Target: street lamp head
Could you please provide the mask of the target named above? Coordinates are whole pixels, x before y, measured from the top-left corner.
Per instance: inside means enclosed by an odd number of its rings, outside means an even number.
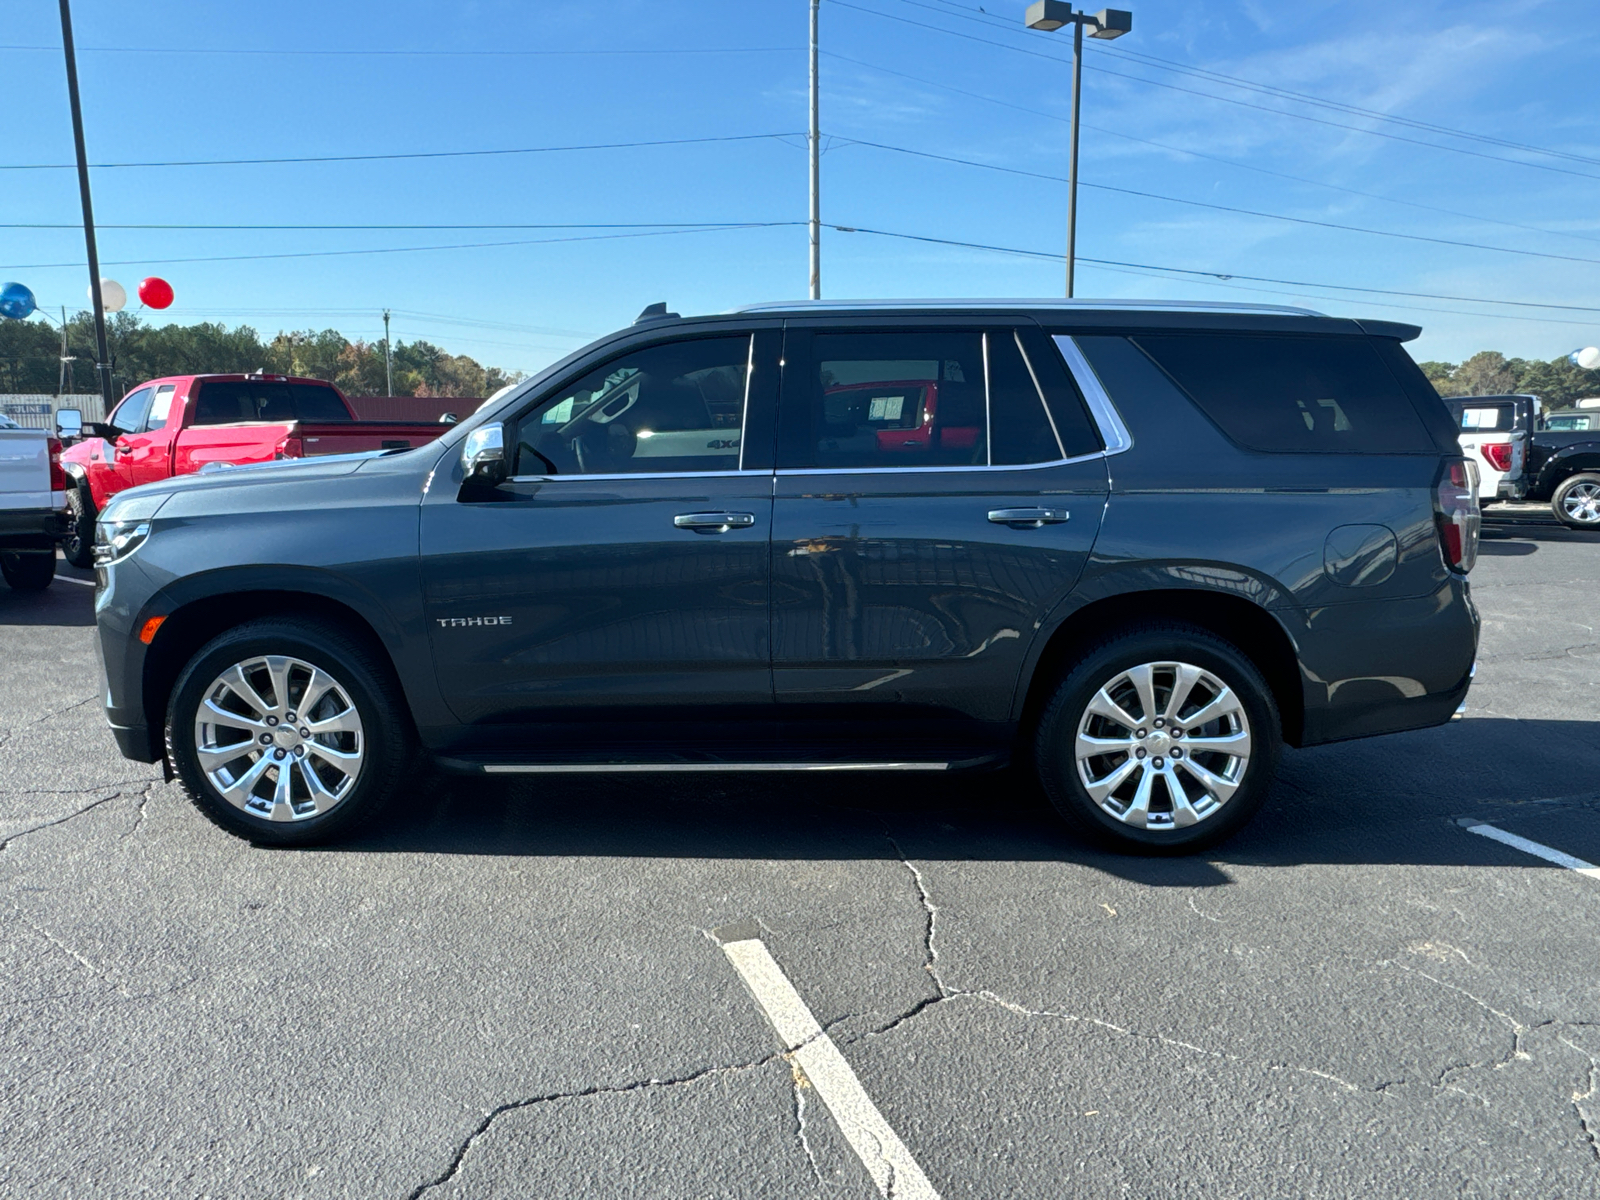
[[[1025,15],[1025,23],[1028,28],[1044,31],[1053,31],[1072,21],[1074,17],[1072,5],[1064,0],[1037,0],[1027,8]]]
[[[1108,40],[1112,40],[1132,31],[1132,15],[1130,11],[1107,9],[1100,12],[1092,20],[1097,27],[1089,33],[1091,37]]]

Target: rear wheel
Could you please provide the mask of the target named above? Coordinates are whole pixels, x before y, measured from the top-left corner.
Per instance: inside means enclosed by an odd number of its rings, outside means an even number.
[[[71,526],[62,547],[63,555],[68,563],[79,568],[93,568],[93,553],[96,513],[95,506],[83,487],[72,487],[66,493],[66,502],[71,521]]]
[[[271,619],[252,622],[217,636],[193,657],[179,678],[167,711],[167,752],[185,792],[201,811],[227,831],[261,844],[289,846],[323,843],[376,816],[397,790],[413,754],[404,702],[386,664],[336,626],[310,621]]]
[[[1600,473],[1586,472],[1569,477],[1557,488],[1552,497],[1551,506],[1555,517],[1569,528],[1584,530],[1600,530]]]
[[[47,552],[10,552],[0,553],[0,573],[11,588],[20,591],[41,591],[48,587],[54,578],[56,567],[54,550]]]
[[[1035,746],[1036,768],[1047,795],[1066,821],[1115,849],[1142,854],[1187,853],[1217,844],[1247,823],[1264,800],[1280,753],[1280,723],[1274,699],[1259,671],[1237,648],[1201,628],[1177,624],[1143,625],[1093,648],[1061,682],[1041,718]]]

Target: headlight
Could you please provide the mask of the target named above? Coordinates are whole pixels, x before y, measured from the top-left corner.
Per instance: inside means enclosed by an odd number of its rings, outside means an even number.
[[[94,562],[97,567],[109,565],[127,557],[136,551],[150,535],[151,525],[148,520],[102,521],[96,524],[94,551]]]

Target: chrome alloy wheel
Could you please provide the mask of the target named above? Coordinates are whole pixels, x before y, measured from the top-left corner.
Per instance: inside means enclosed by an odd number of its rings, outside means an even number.
[[[281,822],[302,820],[329,812],[350,794],[360,774],[365,748],[361,718],[345,687],[321,668],[287,656],[260,656],[237,663],[220,673],[207,688],[195,715],[194,734],[198,762],[210,783],[233,806],[260,819]]]
[[[1238,696],[1214,674],[1192,664],[1156,661],[1131,668],[1110,679],[1090,700],[1078,727],[1074,750],[1079,779],[1095,804],[1107,815],[1129,826],[1153,830],[1184,828],[1213,817],[1240,787],[1250,760],[1251,736],[1248,718]]]
[[[1585,525],[1600,526],[1600,484],[1585,482],[1574,485],[1561,499],[1562,510],[1568,520]]]

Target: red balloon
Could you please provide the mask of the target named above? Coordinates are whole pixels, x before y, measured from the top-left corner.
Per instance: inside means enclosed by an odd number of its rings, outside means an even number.
[[[148,307],[154,309],[165,309],[174,302],[174,290],[168,282],[158,277],[148,277],[139,284],[137,291],[140,300]]]

